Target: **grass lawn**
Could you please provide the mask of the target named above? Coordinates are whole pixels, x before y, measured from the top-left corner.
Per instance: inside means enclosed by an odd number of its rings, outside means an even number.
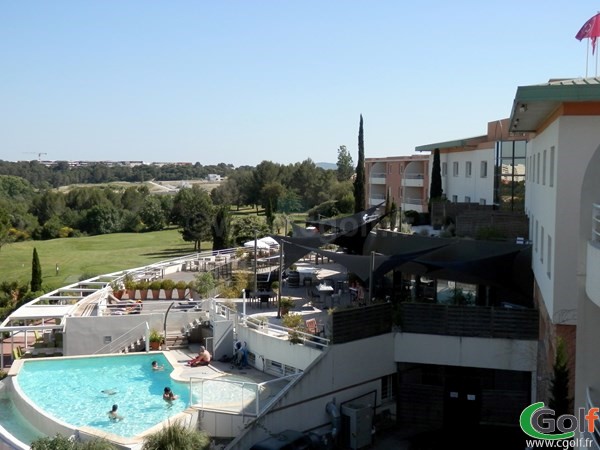
[[[142,266],[155,262],[193,253],[193,243],[183,241],[177,228],[162,231],[145,233],[122,233],[76,238],[57,239],[44,241],[31,241],[15,243],[3,246],[0,252],[0,281],[30,283],[33,249],[37,249],[42,269],[43,284],[44,290],[48,291],[77,282],[83,274],[88,278],[99,275]],[[202,244],[202,250],[209,250],[213,247],[209,241]],[[56,273],[56,264],[60,267],[58,275]]]

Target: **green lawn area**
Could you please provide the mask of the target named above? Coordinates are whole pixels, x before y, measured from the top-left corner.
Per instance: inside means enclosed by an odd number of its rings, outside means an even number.
[[[183,241],[178,230],[171,229],[163,231],[144,233],[122,233],[76,238],[68,238],[43,241],[30,241],[15,243],[3,246],[0,250],[0,282],[7,281],[30,282],[33,251],[36,247],[42,268],[43,286],[46,291],[53,290],[63,286],[76,283],[83,274],[88,278],[98,275],[134,268],[167,259],[194,253],[192,243]],[[210,250],[212,245],[209,241],[202,244],[202,250]],[[56,275],[56,263],[59,267],[59,273]]]

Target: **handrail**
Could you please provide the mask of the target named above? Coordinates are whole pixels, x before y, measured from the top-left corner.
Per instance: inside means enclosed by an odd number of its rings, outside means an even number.
[[[269,335],[273,334],[282,337],[291,335],[300,340],[303,344],[310,343],[321,349],[329,346],[330,340],[316,335],[270,323],[268,321],[259,323],[256,319],[249,315],[237,312],[220,303],[213,302],[214,314],[229,318],[232,314],[237,317],[238,323],[249,328],[264,332]]]
[[[592,235],[591,240],[594,242],[600,243],[600,204],[595,203],[593,204],[592,219]]]
[[[190,377],[189,382],[189,397],[190,401],[189,406],[195,406],[193,390],[194,385],[200,384],[200,404],[196,406],[203,411],[208,410],[219,412],[231,412],[233,408],[225,408],[217,406],[207,408],[204,395],[205,383],[215,382],[216,383],[224,383],[228,385],[232,385],[240,386],[241,390],[241,398],[239,406],[240,413],[244,416],[257,417],[274,403],[286,392],[287,388],[293,381],[301,376],[302,372],[288,375],[260,383],[213,378],[195,377]],[[263,406],[261,403],[260,394],[267,385],[281,382],[287,380],[291,380],[273,397],[268,399]],[[244,391],[248,386],[254,393],[254,411],[247,410],[245,406],[244,397]]]
[[[131,344],[131,340],[127,341],[127,339],[130,339],[134,332],[139,328],[144,328],[144,332],[143,336],[145,340],[146,353],[149,349],[149,326],[148,322],[144,322],[137,325],[133,328],[120,336],[116,339],[105,345],[92,354],[114,353],[118,353],[124,348]],[[138,341],[139,338],[133,339]],[[123,346],[126,341],[127,345]],[[108,351],[104,351],[107,349],[108,347]],[[115,348],[117,349],[115,352]]]

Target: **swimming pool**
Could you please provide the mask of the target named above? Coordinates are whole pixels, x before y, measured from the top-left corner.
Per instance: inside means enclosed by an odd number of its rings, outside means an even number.
[[[188,383],[178,382],[170,378],[173,367],[163,353],[143,354],[126,354],[24,361],[23,366],[14,381],[28,400],[54,419],[68,424],[76,428],[91,427],[104,432],[127,438],[134,437],[186,410],[190,404],[190,391]],[[230,384],[207,380],[192,389],[192,402],[218,403],[239,405],[241,396],[249,403],[254,399],[253,390],[247,387],[234,387]],[[170,404],[162,399],[162,392],[168,385],[179,398]],[[125,418],[116,422],[109,420],[107,413],[117,403],[119,414]],[[155,360],[164,367],[164,371],[152,371],[151,364]]]
[[[34,440],[46,436],[30,424],[27,420],[18,410],[10,398],[6,390],[0,387],[0,425],[14,437],[25,444],[31,444]]]

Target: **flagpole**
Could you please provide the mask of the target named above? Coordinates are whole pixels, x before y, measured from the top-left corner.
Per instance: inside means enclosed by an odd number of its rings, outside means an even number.
[[[588,75],[588,69],[589,51],[589,39],[587,40],[586,53],[586,67],[585,76],[587,79]]]

